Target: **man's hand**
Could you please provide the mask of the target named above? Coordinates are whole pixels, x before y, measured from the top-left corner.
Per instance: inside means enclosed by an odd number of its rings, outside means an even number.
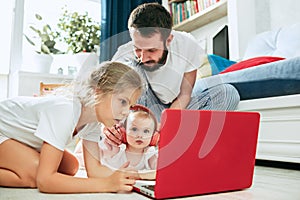
[[[107,143],[114,146],[119,146],[122,142],[122,135],[121,133],[118,125],[115,125],[111,128],[104,128],[104,132],[103,132],[105,135],[107,139],[106,143]]]

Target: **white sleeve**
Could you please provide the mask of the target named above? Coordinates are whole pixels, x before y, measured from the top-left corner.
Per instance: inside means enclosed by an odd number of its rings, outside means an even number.
[[[63,151],[68,143],[72,140],[73,132],[77,123],[78,117],[74,111],[74,107],[72,103],[66,103],[62,102],[57,104],[53,106],[50,106],[42,110],[40,114],[40,117],[35,135],[56,148]]]
[[[112,59],[112,61],[117,61],[128,65],[131,66],[135,55],[134,54],[133,49],[133,45],[131,41],[119,47],[117,51],[114,55]]]
[[[98,143],[102,138],[102,132],[103,126],[99,123],[95,122],[97,123],[92,123],[88,124],[83,128],[79,131],[78,136],[82,139],[88,140],[89,141],[96,142]]]
[[[201,46],[200,45],[194,37],[190,34],[187,35],[189,35],[188,40],[186,40],[184,41],[188,43],[187,48],[191,49],[190,50],[186,51],[191,53],[189,53],[188,57],[189,56],[188,60],[190,63],[188,66],[186,71],[189,72],[199,68],[201,66],[203,58],[203,56],[205,53]],[[193,52],[190,52],[192,50]]]
[[[146,169],[151,169],[149,165],[149,159],[153,156],[158,156],[158,149],[156,147],[152,146],[151,147],[150,146],[144,154],[145,154],[145,158],[146,164],[145,162]]]
[[[185,72],[189,72],[198,69],[201,65],[203,61],[203,57],[205,54],[205,52],[198,42],[192,34],[186,32],[176,31],[172,31],[173,36],[174,34],[174,38],[173,45],[171,42],[171,45],[175,54],[179,55],[178,57],[181,59],[185,61]]]

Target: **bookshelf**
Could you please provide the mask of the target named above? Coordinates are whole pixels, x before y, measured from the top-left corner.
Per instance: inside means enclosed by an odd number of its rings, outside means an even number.
[[[227,16],[227,0],[220,0],[220,1],[195,14],[192,15],[186,19],[179,23],[173,26],[174,30],[190,32],[203,26],[223,17]],[[174,0],[172,0],[168,2],[169,4],[174,2]],[[179,2],[183,2],[185,1],[181,1]]]

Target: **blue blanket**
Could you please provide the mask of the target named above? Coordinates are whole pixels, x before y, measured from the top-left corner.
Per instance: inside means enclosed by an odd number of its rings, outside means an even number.
[[[240,95],[241,100],[262,98],[267,97],[287,95],[296,94],[300,94],[300,57],[294,57],[296,58],[291,58],[258,66],[240,70],[223,74],[220,74],[205,78],[196,81],[193,93],[198,93],[215,86],[220,84],[227,83],[231,84],[236,87]]]

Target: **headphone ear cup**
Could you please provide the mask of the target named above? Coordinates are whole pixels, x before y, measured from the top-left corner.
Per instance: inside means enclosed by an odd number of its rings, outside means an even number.
[[[157,145],[159,141],[160,136],[159,132],[155,131],[155,133],[153,135],[150,143],[149,146],[157,146]]]
[[[126,132],[125,127],[121,126],[117,129],[119,130],[122,137],[122,143],[126,144],[127,142],[126,136]]]

